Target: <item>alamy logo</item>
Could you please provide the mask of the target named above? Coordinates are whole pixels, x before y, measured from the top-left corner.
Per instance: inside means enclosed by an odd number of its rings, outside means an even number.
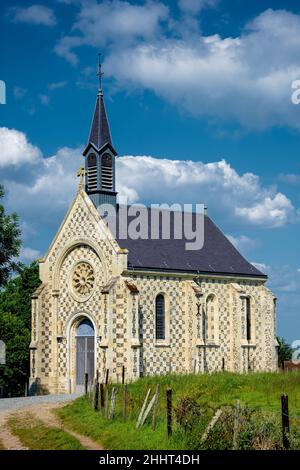
[[[291,346],[293,350],[292,356],[292,360],[293,364],[297,364],[296,365],[300,364],[300,340],[294,340]]]
[[[6,104],[6,86],[4,81],[0,80],[0,104]]]
[[[298,105],[300,104],[300,80],[294,80],[292,83],[292,89],[295,90],[292,94],[291,96],[291,100],[293,104]]]

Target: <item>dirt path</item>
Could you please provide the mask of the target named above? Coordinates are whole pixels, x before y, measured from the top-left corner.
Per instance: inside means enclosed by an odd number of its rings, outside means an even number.
[[[27,450],[16,436],[11,433],[8,427],[7,422],[10,416],[15,415],[21,418],[29,412],[33,414],[38,419],[42,421],[46,425],[52,427],[57,427],[71,435],[79,441],[83,447],[84,447],[88,450],[101,450],[103,449],[100,444],[94,441],[88,437],[84,436],[65,427],[59,419],[52,412],[52,410],[65,405],[65,403],[48,403],[46,404],[32,405],[22,409],[4,412],[0,412],[0,439],[7,450]]]

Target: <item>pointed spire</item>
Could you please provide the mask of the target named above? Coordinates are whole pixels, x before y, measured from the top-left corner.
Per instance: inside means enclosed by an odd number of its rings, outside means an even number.
[[[102,78],[103,74],[102,69],[102,65],[100,59],[101,54],[99,54],[99,60],[98,71],[97,75],[99,78],[99,86],[96,103],[88,144],[93,144],[99,151],[104,145],[109,144],[114,151],[113,147],[110,130],[107,116],[104,102],[102,86]]]

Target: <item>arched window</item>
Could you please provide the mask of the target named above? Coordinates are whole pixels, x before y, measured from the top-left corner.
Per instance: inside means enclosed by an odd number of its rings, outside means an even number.
[[[159,294],[156,298],[156,306],[155,304],[156,310],[156,338],[157,340],[161,340],[165,339],[165,300],[163,295]]]
[[[214,295],[210,295],[207,297],[206,304],[206,310],[205,339],[209,341],[216,341],[215,332],[216,310],[216,299]]]
[[[88,166],[87,173],[87,182],[88,190],[96,190],[97,188],[97,162],[96,155],[94,154],[90,154],[88,155],[87,168]]]
[[[79,324],[76,331],[76,336],[94,336],[94,328],[92,322],[88,319],[83,319]]]
[[[250,342],[252,338],[251,335],[251,302],[250,298],[247,297],[246,300],[246,339]]]
[[[102,189],[107,190],[113,190],[113,170],[112,157],[110,154],[106,153],[102,156],[101,183]]]
[[[88,318],[84,318],[77,326],[76,331],[76,384],[81,387],[85,382],[85,374],[88,374],[88,379],[90,383],[93,379],[94,375],[95,363],[95,331],[92,322]]]

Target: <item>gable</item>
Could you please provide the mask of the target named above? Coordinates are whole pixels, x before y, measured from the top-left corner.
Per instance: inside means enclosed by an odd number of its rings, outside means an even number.
[[[111,277],[117,271],[123,268],[123,263],[119,258],[123,259],[126,254],[120,248],[118,244],[113,238],[109,230],[103,221],[89,198],[83,190],[79,190],[43,260],[40,261],[40,276],[41,280],[53,282],[53,289],[58,288],[58,272],[62,264],[65,257],[77,246],[89,246],[98,256],[106,270],[106,277]]]

